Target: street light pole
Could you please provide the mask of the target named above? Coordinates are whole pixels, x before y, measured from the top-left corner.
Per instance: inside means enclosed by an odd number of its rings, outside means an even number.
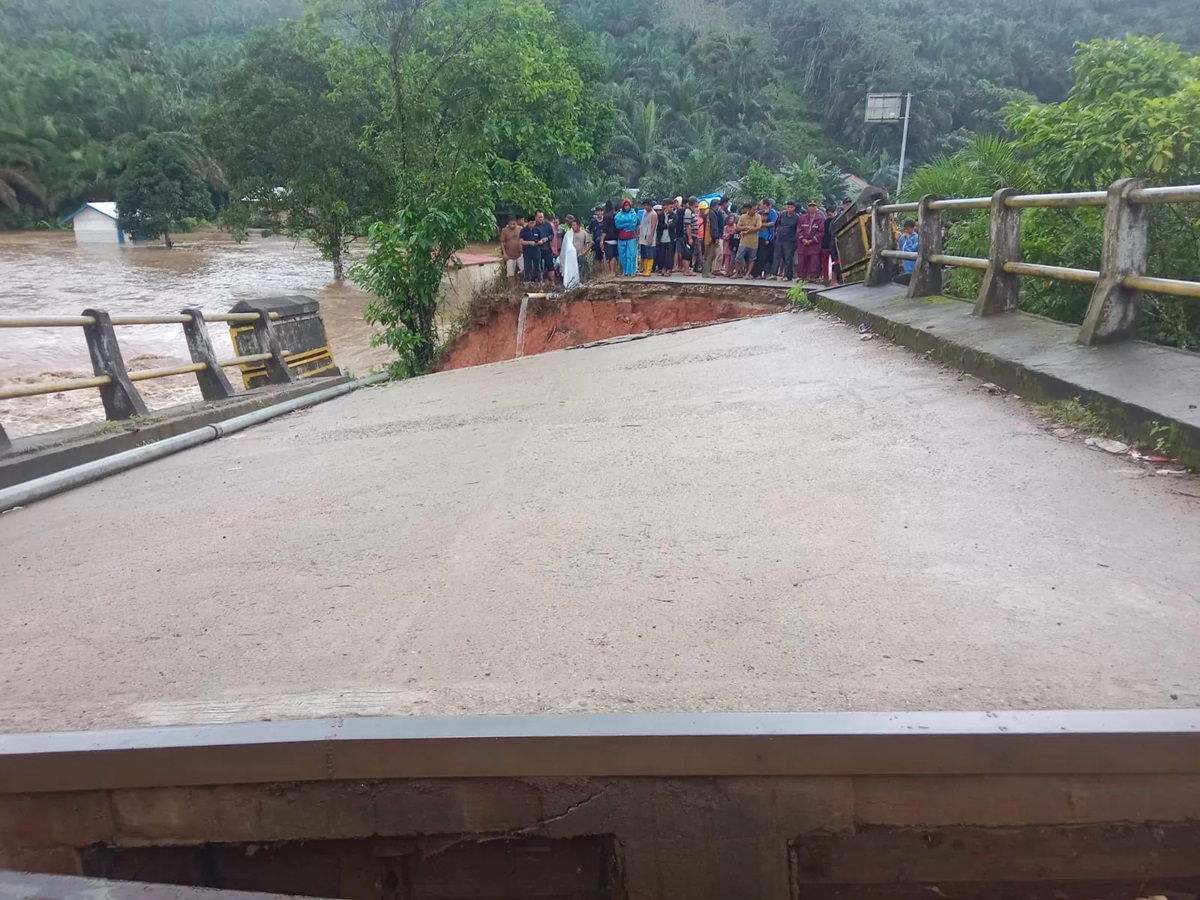
[[[906,101],[902,134],[902,142],[900,152],[897,189],[897,197],[901,194],[904,172],[911,106],[912,93],[908,92],[906,96]]]

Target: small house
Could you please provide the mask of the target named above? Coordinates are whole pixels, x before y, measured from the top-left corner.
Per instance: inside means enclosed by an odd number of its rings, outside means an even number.
[[[120,231],[117,226],[117,205],[115,201],[87,202],[72,214],[63,219],[62,224],[71,221],[77,244],[125,244],[127,239],[131,240],[132,236]]]

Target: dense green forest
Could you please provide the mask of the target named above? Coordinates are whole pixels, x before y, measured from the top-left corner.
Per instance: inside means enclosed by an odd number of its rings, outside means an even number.
[[[915,91],[909,155],[913,164],[965,148],[975,134],[1004,134],[1004,105],[1022,99],[1062,101],[1071,87],[1070,57],[1076,42],[1098,37],[1161,33],[1188,49],[1200,46],[1200,20],[1187,0],[968,0],[934,13],[897,0],[726,0],[565,0],[545,17],[571,51],[571,61],[596,107],[591,159],[559,158],[543,173],[560,208],[578,209],[623,187],[641,186],[653,193],[707,191],[744,175],[751,160],[802,180],[801,166],[832,190],[829,173],[851,172],[877,184],[895,180],[900,129],[862,123],[862,98],[867,90]],[[328,6],[294,0],[196,0],[174,5],[150,0],[7,0],[0,22],[0,227],[45,227],[86,199],[110,198],[138,140],[155,131],[199,137],[204,117],[243,58],[254,30]],[[227,188],[219,165],[204,172],[219,204]]]
[[[1162,182],[1195,181],[1200,164],[1200,26],[1193,0],[964,0],[933,11],[902,0],[440,0],[45,0],[6,0],[0,23],[0,228],[52,228],[83,201],[117,198],[123,227],[166,240],[187,220],[216,217],[237,235],[254,226],[304,237],[376,297],[366,314],[398,356],[397,374],[425,371],[436,354],[436,293],[445,266],[468,239],[492,235],[496,211],[540,207],[578,214],[630,187],[657,196],[725,189],[735,194],[839,198],[848,172],[889,190],[895,188],[901,129],[863,123],[864,94],[873,90],[913,92],[906,193],[981,194],[1006,186],[1053,190],[1102,187],[1114,178],[1134,174]],[[1032,214],[1025,238],[1028,258],[1092,267],[1100,245],[1095,211]],[[1155,268],[1164,275],[1200,277],[1200,218],[1175,208],[1154,214]],[[1146,318],[1146,336],[1189,348],[1200,342],[1200,314],[1174,301],[1155,300]],[[1031,286],[1028,308],[1076,321],[1087,304],[1084,293],[1061,285]],[[955,252],[981,256],[987,223],[967,215],[951,233]],[[349,244],[366,234],[369,252],[348,268]],[[975,275],[955,274],[951,287],[969,296]]]

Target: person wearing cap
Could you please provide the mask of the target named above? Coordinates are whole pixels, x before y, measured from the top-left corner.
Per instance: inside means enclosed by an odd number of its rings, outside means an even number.
[[[643,201],[644,213],[638,224],[638,241],[640,257],[639,261],[640,267],[639,274],[647,276],[652,274],[656,255],[658,231],[658,209],[649,198]]]
[[[822,279],[821,262],[821,253],[825,230],[825,220],[818,210],[818,202],[814,199],[809,199],[807,206],[807,212],[800,216],[796,231],[799,262],[799,277],[802,281],[816,282]]]
[[[748,277],[753,277],[752,271],[755,263],[759,245],[759,234],[763,224],[760,216],[756,211],[754,203],[745,203],[742,209],[742,214],[738,220],[737,229],[740,239],[740,245],[734,263],[735,275],[744,275]]]
[[[785,204],[785,211],[779,215],[776,223],[777,231],[776,258],[772,277],[781,277],[788,282],[794,278],[797,249],[797,229],[800,218],[795,200],[788,200]]]

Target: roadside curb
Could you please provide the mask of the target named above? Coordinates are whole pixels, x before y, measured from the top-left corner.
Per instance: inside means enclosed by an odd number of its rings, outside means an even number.
[[[983,321],[971,315],[971,305],[951,299],[911,300],[885,287],[872,289],[851,285],[811,291],[816,307],[852,324],[867,326],[874,334],[1037,403],[1076,399],[1093,409],[1118,432],[1152,447],[1168,428],[1170,451],[1193,469],[1200,469],[1200,411],[1187,416],[1169,407],[1168,396],[1174,401],[1181,391],[1179,381],[1144,367],[1141,396],[1135,399],[1128,393],[1093,377],[1087,362],[1091,353],[1121,354],[1123,367],[1137,366],[1137,354],[1176,361],[1181,365],[1177,375],[1192,381],[1200,374],[1200,356],[1135,340],[1095,350],[1074,342],[1075,327],[1017,311]],[[1151,389],[1160,385],[1164,403],[1147,402],[1147,380]],[[1200,392],[1194,392],[1190,411],[1200,404]],[[992,324],[998,325],[990,335],[982,329]]]
[[[109,427],[121,427],[117,432],[107,432],[103,424],[80,427],[14,440],[14,449],[0,456],[0,490],[143,446],[155,443],[205,426],[346,383],[346,377],[308,379],[294,385],[248,392],[223,401],[190,404],[159,411],[145,422],[110,423]]]

